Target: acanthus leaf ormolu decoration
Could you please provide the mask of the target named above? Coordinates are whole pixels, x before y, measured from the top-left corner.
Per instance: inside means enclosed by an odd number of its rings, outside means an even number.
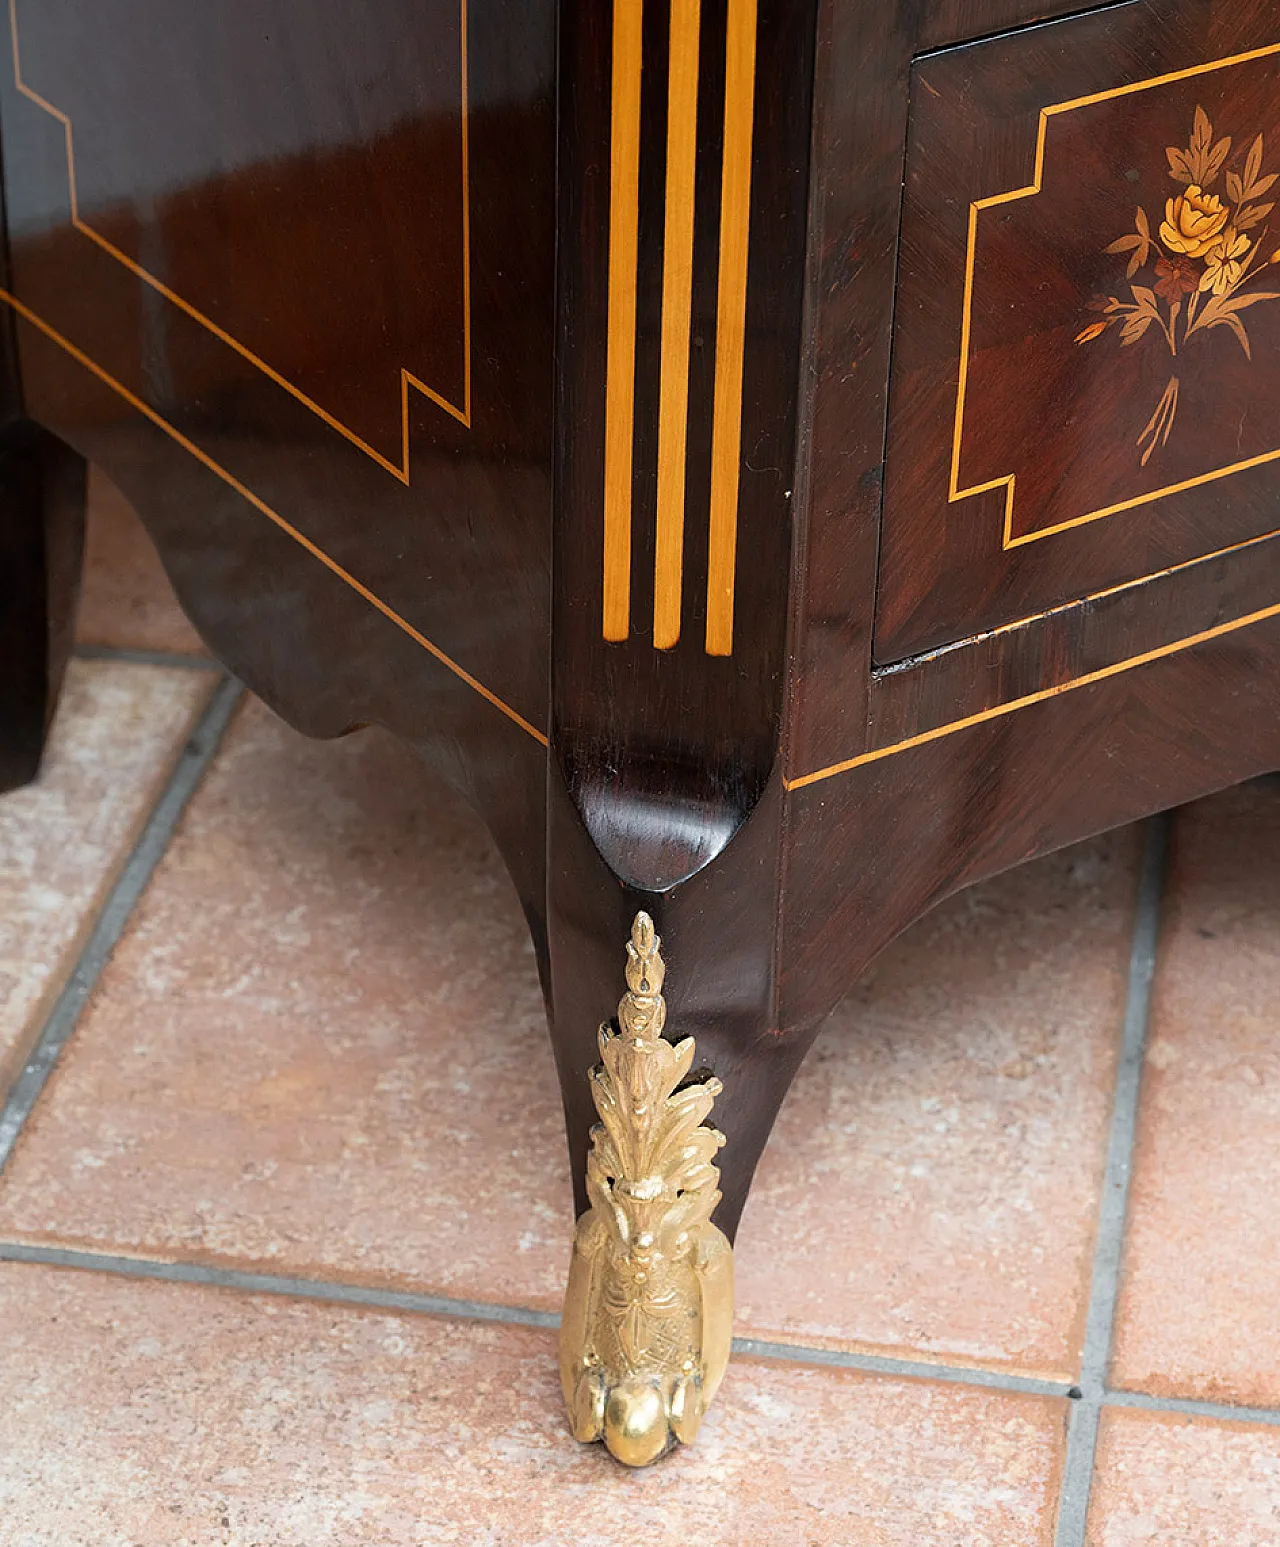
[[[710,1218],[721,1196],[714,1158],[725,1137],[706,1122],[721,1086],[715,1078],[687,1084],[696,1047],[692,1036],[673,1044],[662,1036],[667,1011],[662,993],[665,969],[653,923],[644,912],[636,914],[627,948],[627,990],[618,1007],[619,1032],[604,1023],[598,1031],[602,1062],[590,1074],[598,1117],[587,1165],[587,1190],[592,1204],[576,1227],[560,1340],[561,1382],[575,1437],[585,1442],[603,1439],[614,1457],[630,1466],[648,1465],[678,1441],[690,1444],[724,1374],[730,1351],[733,1309],[733,1248]]]
[[[1269,220],[1276,202],[1267,198],[1279,175],[1264,170],[1264,137],[1258,133],[1247,151],[1232,158],[1232,136],[1215,137],[1212,123],[1204,109],[1198,106],[1187,148],[1167,147],[1170,178],[1184,190],[1167,198],[1162,222],[1154,229],[1144,208],[1136,209],[1135,229],[1106,247],[1107,254],[1130,254],[1126,274],[1131,300],[1113,295],[1094,299],[1090,309],[1102,315],[1077,334],[1076,345],[1092,344],[1114,326],[1120,327],[1121,347],[1131,347],[1154,331],[1177,361],[1189,345],[1218,328],[1229,328],[1250,360],[1252,345],[1242,313],[1256,304],[1280,299],[1280,290],[1250,288],[1264,269],[1280,264],[1280,246],[1271,252]],[[1177,415],[1181,382],[1176,368],[1137,440],[1143,467],[1169,442]],[[1150,266],[1151,284],[1134,282]]]

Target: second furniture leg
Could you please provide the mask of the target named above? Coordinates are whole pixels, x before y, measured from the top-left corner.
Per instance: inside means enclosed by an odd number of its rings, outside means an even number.
[[[72,644],[82,554],[86,474],[84,461],[54,437],[24,421],[14,421],[0,431],[0,793],[35,779]]]

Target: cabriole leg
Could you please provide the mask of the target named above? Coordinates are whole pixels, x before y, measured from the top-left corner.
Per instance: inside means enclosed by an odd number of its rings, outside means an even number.
[[[779,1024],[774,970],[777,893],[761,883],[776,866],[778,801],[772,791],[718,858],[673,888],[644,887],[618,875],[588,836],[553,772],[549,859],[550,1024],[566,1116],[577,1213],[561,1336],[561,1381],[572,1430],[583,1441],[601,1441],[625,1465],[646,1466],[679,1444],[693,1443],[726,1369],[733,1330],[733,1242],[759,1157],[814,1029]]]
[[[82,553],[86,478],[84,461],[56,438],[26,422],[16,420],[0,431],[0,791],[16,788],[36,778],[72,643]]]
[[[563,1377],[575,1431],[637,1466],[692,1438],[725,1366],[731,1332],[731,1243],[757,1160],[810,1033],[780,1024],[777,975],[784,818],[780,758],[786,695],[805,282],[814,25],[813,0],[658,6],[613,0],[560,6],[557,335],[547,913],[552,1031],[568,1125],[579,1220],[564,1327]],[[627,935],[627,988],[614,1030],[596,1031],[616,1000]],[[665,937],[667,987],[654,928]],[[668,1009],[674,1036],[660,1037]]]

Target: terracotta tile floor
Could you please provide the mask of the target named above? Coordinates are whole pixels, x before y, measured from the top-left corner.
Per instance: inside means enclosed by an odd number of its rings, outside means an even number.
[[[179,607],[168,584],[157,553],[122,494],[94,467],[90,472],[90,517],[86,538],[85,566],[76,635],[83,645],[130,648],[195,656],[204,655],[203,644]]]
[[[831,1020],[789,1097],[744,1219],[738,1253],[740,1351],[697,1446],[640,1475],[570,1441],[559,1416],[552,1334],[571,1226],[558,1103],[531,954],[519,910],[483,830],[403,749],[375,733],[309,744],[250,701],[220,731],[227,700],[123,500],[96,482],[80,660],[75,663],[41,782],[0,802],[0,1080],[0,1382],[1,1547],[349,1547],[449,1543],[528,1547],[639,1542],[874,1547],[1280,1547],[1280,781],[1264,781],[998,877],[945,904],[887,952]]]

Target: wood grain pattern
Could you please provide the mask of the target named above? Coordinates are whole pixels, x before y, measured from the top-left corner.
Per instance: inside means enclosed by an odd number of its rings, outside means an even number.
[[[162,296],[208,327],[254,371],[266,374],[404,483],[408,480],[408,394],[418,391],[465,425],[470,417],[470,211],[466,0],[438,20],[432,42],[370,79],[365,19],[357,8],[334,6],[323,34],[299,7],[281,7],[268,31],[259,32],[255,5],[233,0],[217,14],[201,11],[176,28],[163,8],[140,7],[129,54],[104,72],[99,65],[111,25],[81,0],[6,0],[15,88],[56,122],[65,141],[68,222]],[[215,221],[209,199],[189,201],[186,240],[170,244],[148,241],[127,208],[213,181],[223,184]],[[372,336],[401,352],[406,363],[388,372],[381,402],[356,379],[351,363],[366,356]],[[238,159],[271,148],[294,164],[283,186],[236,175]],[[383,265],[389,224],[398,260],[422,275],[409,305],[388,293]],[[322,166],[332,179],[335,150],[364,189],[363,200],[325,200]],[[323,76],[326,92],[301,121],[291,109],[291,73]],[[416,96],[433,102],[436,133],[406,138],[393,132]],[[241,67],[220,57],[223,32],[244,32],[251,53]],[[423,186],[432,189],[438,217],[427,225],[404,219]],[[384,11],[383,26],[412,45],[411,8]],[[218,92],[237,81],[237,123],[219,122]],[[372,131],[352,142],[346,121],[357,113]],[[330,61],[345,49],[355,53],[344,76]],[[61,191],[55,183],[38,202],[57,207]],[[279,240],[285,222],[292,226],[292,244]]]
[[[473,4],[469,39],[471,243],[480,252],[471,286],[474,375],[471,428],[419,393],[409,399],[410,482],[406,485],[69,222],[64,128],[17,90],[9,57],[0,66],[13,295],[33,318],[17,322],[24,411],[101,465],[144,516],[187,610],[211,648],[297,725],[328,736],[372,720],[393,726],[485,810],[524,897],[542,895],[549,571],[554,144],[554,18],[550,5]],[[256,98],[262,113],[240,117],[233,74],[211,101],[206,80],[169,82],[169,91],[206,116],[197,126],[224,171],[156,194],[144,185],[111,206],[112,229],[161,256],[170,276],[221,274],[250,309],[269,300],[261,280],[240,270],[233,238],[248,210],[274,210],[254,240],[279,275],[289,255],[327,230],[340,249],[354,223],[381,276],[381,296],[411,332],[441,316],[417,233],[458,227],[457,177],[434,181],[425,169],[443,146],[458,150],[458,7],[410,8],[374,32],[363,62],[392,80],[424,50],[453,61],[454,105],[431,98],[430,75],[408,71],[409,113],[388,126],[352,115],[332,142],[306,150],[289,144],[288,124],[310,121],[309,92],[358,101],[360,59],[338,58],[338,83],[317,73],[314,49],[299,48],[280,92]],[[330,327],[303,285],[275,294],[277,339],[293,367],[340,358],[369,425],[398,429],[403,339],[379,326],[356,337],[340,304]],[[95,62],[126,76],[146,51],[102,47]],[[396,197],[369,219],[369,158]],[[368,14],[345,0],[331,0],[337,32]],[[70,28],[61,36],[75,65],[85,54]],[[153,120],[155,103],[141,101],[135,135]],[[255,59],[250,31],[234,57]],[[165,6],[167,29],[181,26],[180,10]],[[316,120],[334,112],[331,100],[315,105]]]

